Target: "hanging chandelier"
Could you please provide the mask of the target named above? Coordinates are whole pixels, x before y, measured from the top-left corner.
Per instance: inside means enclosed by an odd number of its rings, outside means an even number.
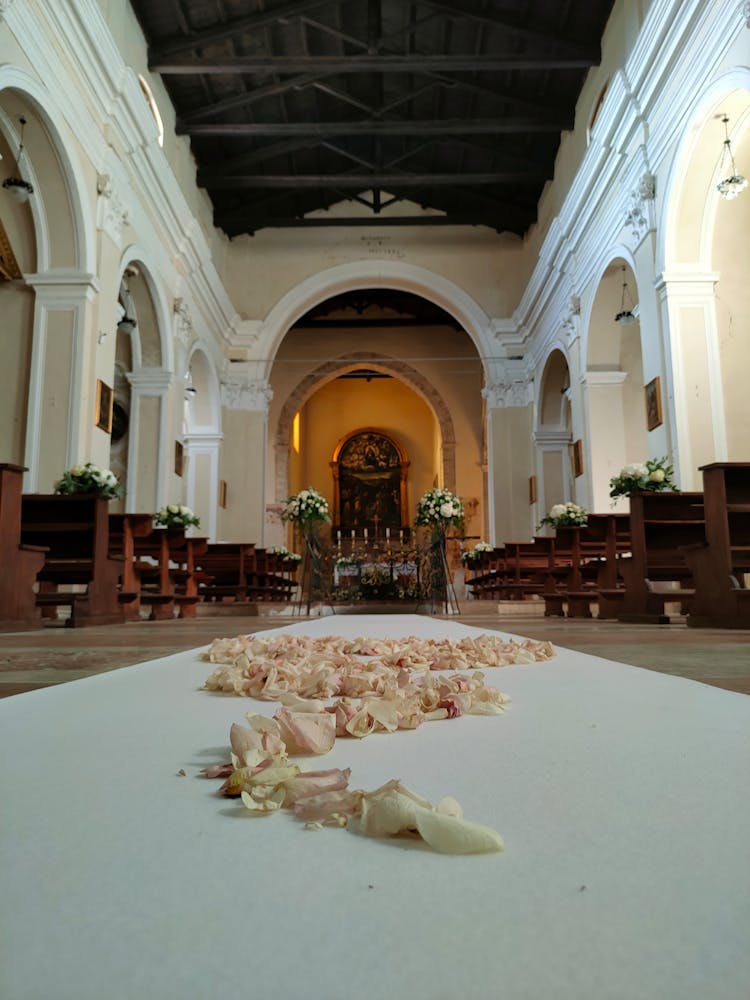
[[[729,160],[730,174],[717,184],[717,189],[722,197],[727,200],[734,200],[747,186],[748,182],[746,178],[738,173],[731,148],[731,143],[728,133],[728,117],[725,113],[720,120],[724,123],[725,136],[720,163],[720,171],[724,168],[725,161]]]
[[[623,274],[623,280],[620,309],[614,317],[614,321],[618,324],[624,326],[633,324],[636,320],[633,310],[633,302],[624,276],[626,268],[623,266],[622,270]]]
[[[28,201],[29,197],[34,191],[33,185],[20,177],[11,176],[5,179],[2,184],[3,188],[8,191],[17,202],[24,203]],[[18,119],[21,126],[19,147],[17,158],[17,166],[20,175],[21,172],[21,164],[24,146],[23,141],[24,130],[26,123],[25,117],[21,116]]]

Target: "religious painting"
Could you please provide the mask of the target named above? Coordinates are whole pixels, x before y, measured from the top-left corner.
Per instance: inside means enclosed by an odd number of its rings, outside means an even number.
[[[582,439],[577,439],[572,446],[573,468],[574,477],[577,478],[583,474],[583,454]]]
[[[337,524],[344,529],[373,529],[376,533],[387,528],[400,529],[402,524],[403,494],[406,466],[402,452],[392,439],[383,433],[368,429],[353,434],[343,441],[336,450],[333,463],[337,498],[336,506]]]
[[[535,475],[529,476],[529,504],[532,505],[536,502],[537,496],[537,479]]]
[[[112,430],[114,395],[113,389],[101,380],[97,380],[95,423],[97,427],[110,434]]]
[[[179,441],[175,441],[174,470],[176,475],[182,477],[184,465],[184,451],[183,444]]]
[[[219,507],[225,509],[227,506],[227,482],[223,479],[219,481],[219,492],[218,501]]]
[[[657,376],[644,387],[647,428],[649,432],[663,423],[660,389],[660,378]]]

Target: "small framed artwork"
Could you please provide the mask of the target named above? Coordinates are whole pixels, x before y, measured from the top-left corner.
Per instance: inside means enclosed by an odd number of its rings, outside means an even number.
[[[176,475],[182,477],[184,466],[184,451],[183,444],[179,441],[175,441],[175,455],[174,470]]]
[[[227,508],[227,483],[223,479],[219,481],[219,494],[218,499],[219,507],[223,508]]]
[[[110,434],[112,430],[114,396],[113,389],[101,380],[97,379],[96,400],[95,423],[97,427]]]
[[[572,446],[573,468],[574,477],[577,478],[583,474],[583,452],[582,439],[577,439]]]
[[[647,429],[650,431],[661,425],[663,421],[662,416],[662,412],[660,388],[660,378],[657,376],[644,387]]]
[[[537,496],[537,479],[535,475],[531,475],[529,478],[529,504],[532,505],[536,502]]]

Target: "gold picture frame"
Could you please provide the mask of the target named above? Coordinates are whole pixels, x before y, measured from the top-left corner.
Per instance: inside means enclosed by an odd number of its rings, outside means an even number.
[[[572,446],[572,459],[574,478],[577,478],[583,475],[583,444],[581,439],[577,439]]]
[[[532,505],[536,502],[537,498],[537,478],[534,474],[529,477],[529,504]]]
[[[111,435],[113,417],[114,395],[113,389],[100,379],[97,379],[96,396],[95,425],[106,433]]]
[[[219,481],[219,488],[218,503],[220,508],[227,508],[227,482],[223,479]]]
[[[651,431],[663,423],[660,385],[660,378],[657,376],[644,386],[647,431]]]
[[[174,466],[174,471],[177,476],[182,477],[184,468],[184,451],[183,444],[179,441],[175,441]]]

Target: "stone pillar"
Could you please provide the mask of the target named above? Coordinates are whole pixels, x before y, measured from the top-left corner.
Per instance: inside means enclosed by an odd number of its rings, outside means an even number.
[[[54,483],[68,467],[87,460],[103,464],[108,462],[109,439],[105,432],[95,428],[94,417],[96,380],[93,365],[94,352],[86,349],[86,340],[93,326],[90,315],[98,287],[96,276],[61,270],[26,276],[25,281],[35,292],[35,299],[24,463],[28,469],[24,481],[25,492],[44,492],[52,489]]]
[[[677,483],[683,490],[702,489],[702,480],[697,468],[712,461],[727,461],[727,437],[715,305],[715,285],[719,278],[718,272],[688,271],[661,275],[655,284],[662,316],[662,327],[669,332],[665,344],[666,357],[662,405],[664,417],[671,424],[673,446],[672,457]]]
[[[487,424],[488,471],[489,542],[496,545],[508,540],[527,540],[533,535],[528,494],[529,477],[532,473],[532,409],[533,395],[532,384],[528,379],[488,384],[481,392],[486,402]]]
[[[584,411],[587,416],[587,439],[583,443],[583,474],[576,485],[576,502],[594,512],[607,512],[612,508],[609,496],[609,482],[627,462],[627,440],[623,402],[623,386],[628,374],[622,371],[593,371],[584,372],[580,377],[583,396]]]
[[[155,511],[170,501],[167,495],[167,475],[171,462],[171,436],[169,432],[169,416],[168,393],[173,380],[173,374],[163,369],[142,368],[126,374],[131,390],[131,409],[129,427],[128,458],[125,507],[127,512]]]
[[[570,430],[562,429],[539,429],[533,436],[537,451],[536,473],[538,478],[537,483],[537,498],[534,517],[537,524],[553,504],[572,500],[570,484],[572,479],[569,456],[569,450],[572,438]]]
[[[189,533],[208,537],[210,541],[217,541],[217,522],[220,449],[223,438],[222,434],[211,432],[189,431],[185,436],[183,442],[187,475],[185,503],[199,516],[202,525],[197,529],[191,529]]]
[[[222,476],[227,482],[227,508],[221,512],[221,539],[229,541],[245,541],[263,545],[265,522],[265,488],[268,427],[268,409],[273,392],[267,380],[257,377],[254,371],[238,371],[239,365],[233,364],[230,371],[225,373],[221,381],[222,423],[224,434],[224,446],[222,452]]]

